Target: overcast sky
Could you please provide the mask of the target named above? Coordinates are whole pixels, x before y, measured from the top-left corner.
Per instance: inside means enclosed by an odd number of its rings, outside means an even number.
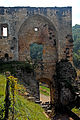
[[[72,6],[72,23],[73,25],[78,24],[80,24],[80,0],[0,0],[0,6],[10,7],[17,6],[24,6],[39,7],[52,7],[56,6],[59,7],[68,6]]]

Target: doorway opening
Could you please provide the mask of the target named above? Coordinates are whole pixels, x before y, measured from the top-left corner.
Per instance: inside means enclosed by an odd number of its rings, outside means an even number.
[[[42,101],[42,103],[50,103],[50,89],[48,85],[43,82],[40,82],[39,85],[40,97],[40,101]]]

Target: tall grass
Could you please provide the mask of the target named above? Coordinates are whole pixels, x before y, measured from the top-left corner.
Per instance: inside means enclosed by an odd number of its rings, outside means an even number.
[[[29,101],[23,96],[22,96],[17,92],[16,91],[15,102],[15,107],[14,116],[14,120],[49,120],[49,118],[46,118],[46,117],[43,112],[45,111],[39,106],[41,105],[36,104],[33,102]],[[0,120],[3,120],[4,116],[4,103],[5,95],[6,81],[6,77],[4,75],[0,75]],[[11,106],[9,112],[9,119],[7,120],[12,120],[12,108],[11,107],[13,106]],[[18,85],[22,87],[23,90],[24,88],[24,86],[20,85]]]

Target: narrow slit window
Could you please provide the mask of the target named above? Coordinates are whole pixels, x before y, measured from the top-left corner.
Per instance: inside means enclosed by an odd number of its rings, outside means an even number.
[[[7,27],[3,27],[3,36],[7,37]]]

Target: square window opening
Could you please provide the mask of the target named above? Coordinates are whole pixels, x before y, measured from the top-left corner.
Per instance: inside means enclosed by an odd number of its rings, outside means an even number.
[[[3,27],[3,36],[5,37],[9,36],[8,35],[7,27]]]
[[[1,24],[0,27],[0,36],[4,37],[8,37],[8,25],[6,24]]]

